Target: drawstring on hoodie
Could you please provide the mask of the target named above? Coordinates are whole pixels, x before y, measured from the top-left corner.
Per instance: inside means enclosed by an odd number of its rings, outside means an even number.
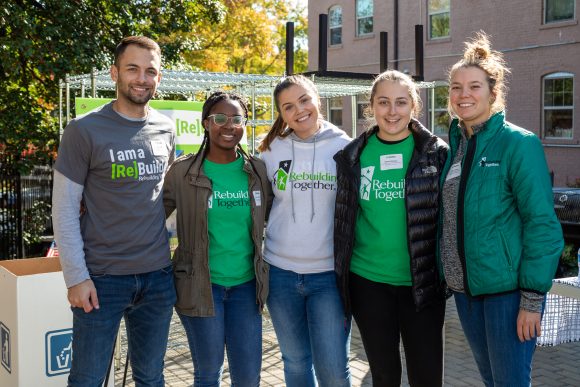
[[[315,133],[314,137],[313,148],[313,153],[311,171],[311,179],[310,177],[311,182],[313,182],[312,178],[314,175],[314,169],[316,153],[316,144],[317,136]],[[310,222],[312,223],[313,219],[315,215],[314,202],[314,188],[312,183],[311,194],[311,217]]]
[[[295,157],[294,143],[294,139],[291,139],[292,147],[292,158],[293,162],[291,164],[291,168],[289,174],[291,177],[294,170],[295,162],[296,158]],[[293,185],[291,181],[291,197],[292,213],[292,217],[295,224],[296,222],[295,214],[294,199],[293,191],[294,183]]]
[[[314,169],[316,154],[316,146],[317,136],[315,133],[313,140],[313,150],[311,170],[310,178],[311,184],[313,181],[312,176],[314,176]],[[311,215],[310,222],[311,224],[315,215],[314,200],[314,188],[312,183],[311,186]],[[295,212],[294,200],[294,196],[293,189],[295,185],[291,184],[291,198],[292,212],[292,216],[294,223],[296,223]],[[294,139],[291,139],[292,143],[292,160],[296,160],[295,156]],[[295,161],[291,165],[290,176],[294,170]]]

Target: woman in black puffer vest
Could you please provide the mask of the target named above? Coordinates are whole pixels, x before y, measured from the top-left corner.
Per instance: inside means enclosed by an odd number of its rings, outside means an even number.
[[[370,109],[377,124],[354,140],[334,157],[337,164],[337,190],[335,214],[334,249],[337,281],[347,316],[353,315],[360,330],[373,378],[373,386],[399,386],[401,378],[401,365],[399,349],[399,336],[403,338],[410,386],[436,386],[442,384],[443,351],[442,332],[445,308],[445,298],[436,263],[437,231],[439,204],[439,177],[447,156],[448,146],[422,126],[415,118],[421,105],[416,86],[409,77],[397,71],[385,71],[375,81],[371,90]]]

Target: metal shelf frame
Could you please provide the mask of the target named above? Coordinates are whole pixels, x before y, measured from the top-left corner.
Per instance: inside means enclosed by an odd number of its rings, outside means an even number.
[[[163,77],[157,89],[157,98],[163,99],[172,95],[180,95],[193,100],[195,95],[201,93],[209,94],[218,89],[232,89],[248,98],[250,103],[251,117],[255,117],[256,99],[265,97],[270,99],[270,120],[249,120],[247,124],[251,127],[252,137],[254,139],[256,126],[271,125],[275,118],[275,107],[273,99],[273,91],[276,85],[284,77],[271,75],[213,72],[191,71],[163,70]],[[327,71],[315,71],[302,74],[311,79],[317,87],[321,99],[351,96],[352,113],[352,137],[356,136],[357,119],[356,114],[356,96],[369,94],[373,81],[377,74],[373,74]],[[109,70],[93,70],[90,74],[74,75],[69,75],[59,82],[59,127],[61,136],[64,127],[71,118],[71,93],[77,91],[81,97],[97,97],[97,91],[115,91],[115,84],[111,79]],[[435,82],[418,82],[419,87],[433,90]]]

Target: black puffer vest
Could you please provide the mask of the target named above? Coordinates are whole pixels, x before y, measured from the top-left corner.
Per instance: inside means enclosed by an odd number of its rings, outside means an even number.
[[[448,147],[445,142],[432,134],[417,121],[413,119],[408,126],[414,138],[415,145],[405,178],[405,202],[407,214],[407,234],[412,282],[412,291],[417,311],[444,295],[436,264],[437,233],[440,193],[439,178],[447,157]],[[377,126],[362,134],[334,156],[337,166],[337,190],[334,225],[334,242],[335,270],[338,286],[347,316],[351,316],[351,309],[349,293],[349,283],[350,265],[354,242],[358,206],[360,182],[360,156],[370,137],[378,131]]]

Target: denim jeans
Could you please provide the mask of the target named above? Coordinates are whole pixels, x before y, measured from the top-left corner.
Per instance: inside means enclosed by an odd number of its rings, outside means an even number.
[[[135,386],[164,387],[163,369],[170,322],[176,297],[171,266],[157,271],[135,275],[100,275],[91,277],[96,288],[100,309],[85,313],[82,308],[72,308],[73,316],[73,360],[68,382],[68,387],[100,387],[103,383],[112,354],[121,319],[125,318],[129,355]]]
[[[252,280],[243,284],[231,287],[227,287],[212,284],[212,290],[215,313],[214,317],[192,317],[179,314],[187,335],[194,366],[194,387],[216,387],[220,385],[224,359],[224,346],[227,352],[232,387],[259,387],[262,356],[262,320],[256,300],[256,281]]]
[[[469,298],[463,293],[455,292],[454,296],[461,324],[472,351],[483,381],[486,386],[527,387],[531,385],[531,365],[536,343],[536,338],[522,343],[517,336],[516,325],[520,302],[520,291],[515,291],[510,293],[480,298]]]
[[[346,319],[336,284],[334,271],[312,274],[299,274],[270,265],[270,289],[267,303],[279,344],[284,364],[285,379],[287,387],[307,387],[316,386],[316,378],[321,387],[338,387],[351,385],[351,377],[348,362],[350,339],[351,321]]]

